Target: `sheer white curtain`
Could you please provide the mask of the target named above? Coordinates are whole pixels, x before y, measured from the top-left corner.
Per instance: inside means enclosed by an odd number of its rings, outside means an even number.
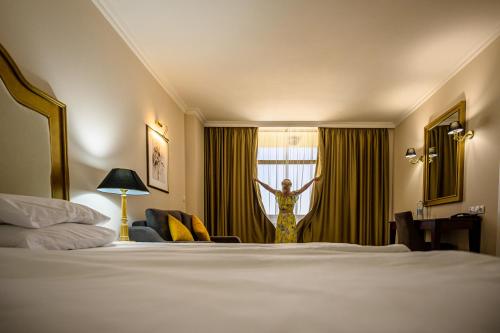
[[[282,179],[289,178],[292,182],[292,190],[297,190],[314,177],[316,165],[318,140],[318,133],[317,128],[304,128],[300,127],[286,128],[265,128],[259,128],[258,139],[257,170],[259,179],[276,189],[280,189]],[[279,209],[274,196],[261,187],[262,201],[268,218],[276,225],[276,221]],[[308,190],[301,194],[294,210],[298,222],[310,209],[311,192],[312,186]]]

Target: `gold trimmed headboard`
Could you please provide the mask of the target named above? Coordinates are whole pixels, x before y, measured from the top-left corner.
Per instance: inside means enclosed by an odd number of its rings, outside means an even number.
[[[62,199],[69,200],[69,179],[67,155],[66,111],[66,105],[51,97],[28,82],[21,73],[19,69],[4,47],[0,43],[0,77],[8,91],[15,100],[27,108],[36,112],[48,118],[49,133],[50,139],[50,152],[51,170],[50,181],[52,197]]]

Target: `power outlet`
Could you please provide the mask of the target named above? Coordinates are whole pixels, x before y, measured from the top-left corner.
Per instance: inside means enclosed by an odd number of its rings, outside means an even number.
[[[469,209],[469,213],[474,214],[484,214],[485,212],[485,206],[483,205],[477,205],[475,206],[470,206]]]

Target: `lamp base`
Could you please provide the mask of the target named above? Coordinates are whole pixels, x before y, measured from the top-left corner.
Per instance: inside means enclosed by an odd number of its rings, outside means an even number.
[[[120,227],[120,238],[119,236],[120,241],[127,241],[131,240],[129,239],[128,224],[125,222],[124,224],[123,221]]]
[[[123,189],[121,189],[121,211],[122,213],[120,231],[120,241],[129,241],[129,233],[127,219],[127,205],[126,196],[127,190]]]

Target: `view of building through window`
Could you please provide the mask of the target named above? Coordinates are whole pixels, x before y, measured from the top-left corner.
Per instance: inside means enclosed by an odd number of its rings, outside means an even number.
[[[318,138],[317,128],[295,128],[259,128],[257,161],[258,165],[258,178],[272,187],[277,189],[281,189],[281,181],[286,178],[292,181],[292,190],[297,190],[310,180],[314,178],[316,166]],[[270,193],[261,187],[262,201],[267,215],[271,221],[275,224],[279,210],[274,195]],[[301,194],[296,204],[294,212],[297,218],[297,223],[309,211],[310,207],[312,186]]]

